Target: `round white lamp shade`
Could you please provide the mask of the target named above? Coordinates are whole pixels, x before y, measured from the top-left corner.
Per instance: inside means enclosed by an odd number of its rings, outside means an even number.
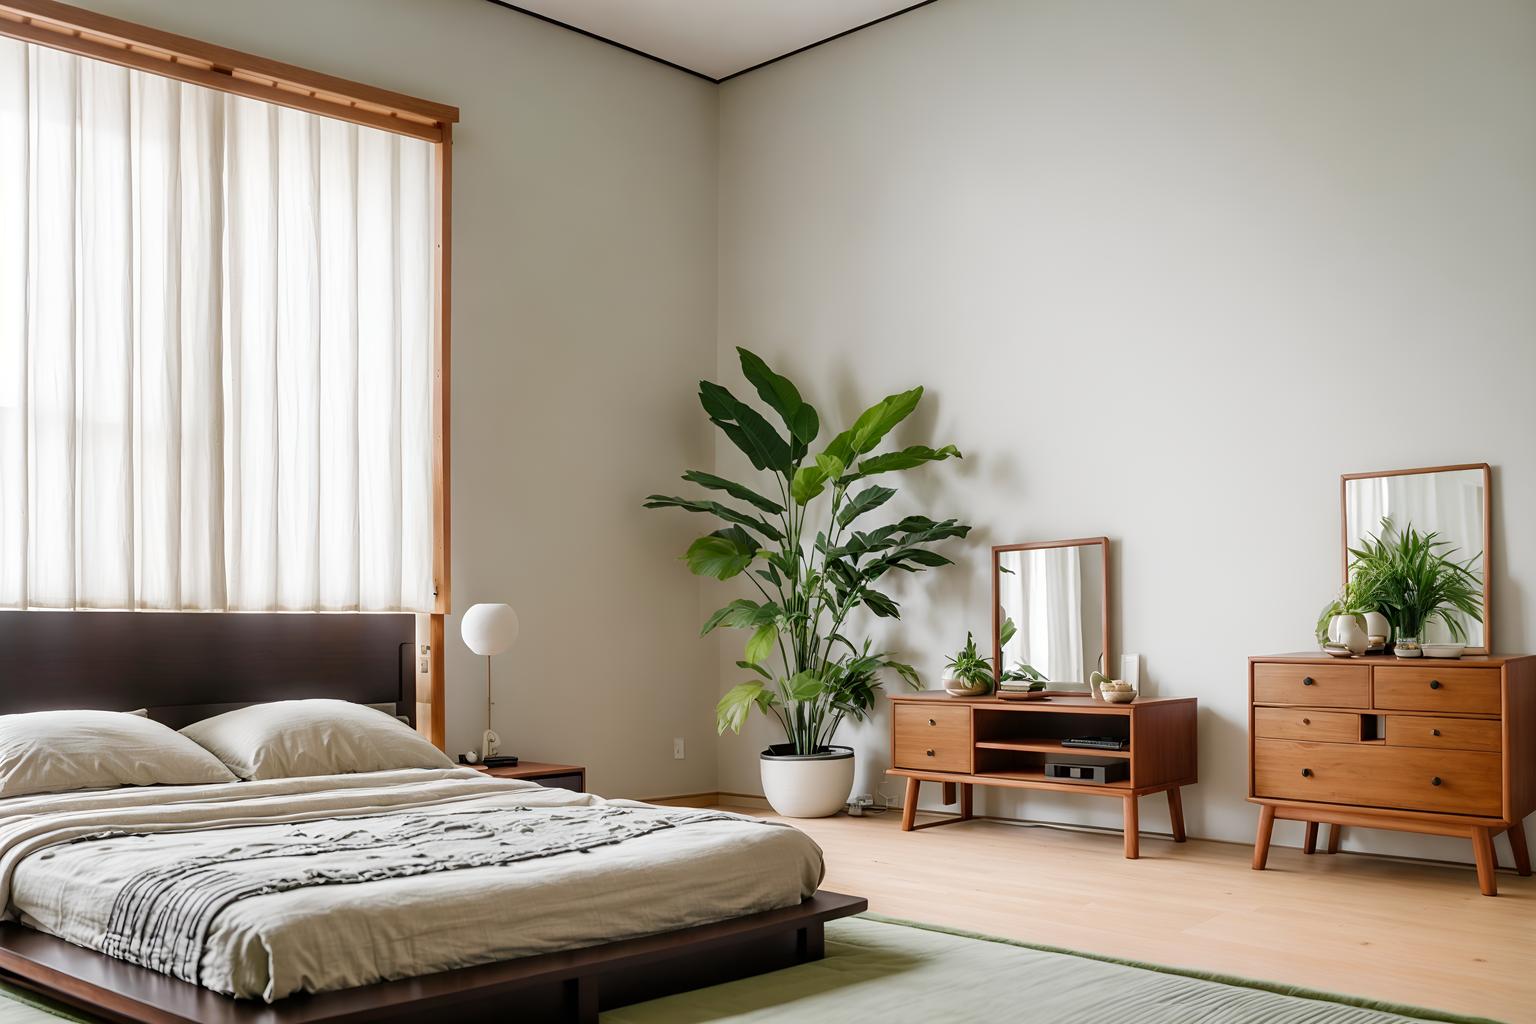
[[[519,634],[519,620],[515,611],[507,604],[495,603],[482,603],[471,606],[464,614],[461,623],[461,634],[466,646],[477,655],[492,656],[505,652],[513,646]]]

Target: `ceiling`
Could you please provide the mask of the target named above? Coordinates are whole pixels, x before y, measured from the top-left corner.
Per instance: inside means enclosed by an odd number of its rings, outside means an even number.
[[[500,5],[550,20],[717,82],[807,47],[924,4],[913,0],[492,0]]]

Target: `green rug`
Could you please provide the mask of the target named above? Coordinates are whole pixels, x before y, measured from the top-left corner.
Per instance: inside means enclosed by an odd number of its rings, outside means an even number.
[[[687,1024],[783,1021],[901,1024],[1020,1021],[1042,1024],[1403,1024],[1430,1021],[1458,1024],[1495,1024],[1484,1019],[1383,1003],[1258,981],[1123,961],[868,914],[827,925],[826,959],[769,974],[603,1013],[603,1024]]]
[[[693,1024],[779,1021],[902,1024],[1021,1021],[1043,1024],[1405,1024],[1428,1021],[1449,1024],[1497,1024],[1487,1020],[1227,976],[1131,962],[867,914],[827,925],[826,959],[773,973],[603,1013],[603,1024]],[[0,985],[0,1024],[58,1024],[58,1020],[87,1020],[12,987]]]

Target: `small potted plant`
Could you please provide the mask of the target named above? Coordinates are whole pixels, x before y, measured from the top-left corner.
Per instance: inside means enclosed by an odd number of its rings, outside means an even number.
[[[984,696],[992,692],[995,678],[990,658],[979,654],[972,634],[968,631],[966,645],[944,663],[949,675],[945,683],[946,692],[956,696]]]

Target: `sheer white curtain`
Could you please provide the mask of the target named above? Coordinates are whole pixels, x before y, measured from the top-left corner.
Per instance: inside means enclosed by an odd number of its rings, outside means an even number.
[[[0,608],[429,611],[432,605],[431,424],[433,150],[428,143],[0,38]]]

